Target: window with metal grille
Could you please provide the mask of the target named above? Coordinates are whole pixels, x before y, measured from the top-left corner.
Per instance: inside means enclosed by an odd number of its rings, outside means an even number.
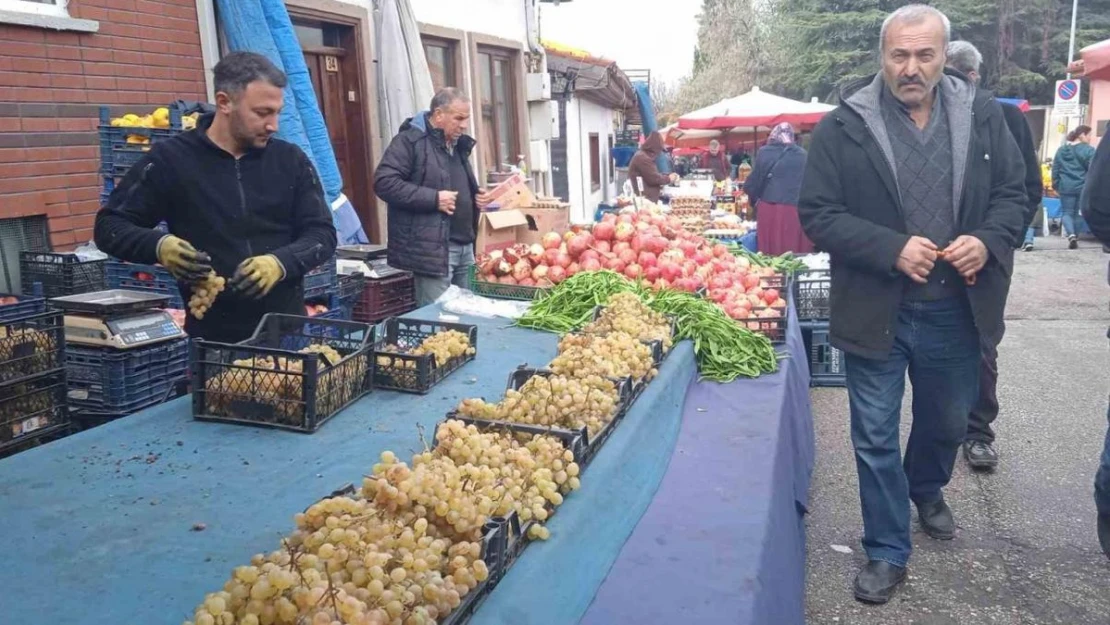
[[[50,246],[47,225],[47,217],[43,215],[25,217],[0,219],[0,292],[18,295],[21,291],[21,282],[19,256],[21,251],[50,251]]]

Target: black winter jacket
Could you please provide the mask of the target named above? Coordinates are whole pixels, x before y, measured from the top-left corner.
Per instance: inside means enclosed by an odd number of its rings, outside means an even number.
[[[1006,124],[1020,151],[1025,170],[1024,186],[1027,194],[1027,201],[1024,225],[1026,229],[1031,225],[1041,203],[1043,194],[1043,182],[1035,146],[1027,119],[1022,111],[1015,105],[1000,101]]]
[[[753,168],[744,184],[744,189],[752,206],[756,205],[760,200],[771,203],[797,206],[806,162],[806,150],[795,144],[768,144],[758,150]]]
[[[106,253],[126,261],[150,264],[157,263],[157,246],[164,234],[151,229],[164,220],[170,232],[210,255],[217,274],[230,279],[241,262],[248,257],[271,254],[279,259],[287,275],[265,298],[254,300],[239,298],[229,290],[221,293],[203,320],[187,317],[186,328],[191,336],[218,341],[238,341],[250,337],[264,313],[275,312],[303,315],[303,275],[333,256],[337,240],[329,206],[311,161],[296,145],[273,138],[265,149],[253,150],[237,159],[214,143],[205,135],[213,117],[205,116],[198,123],[197,129],[155,145],[125,176],[96,217],[94,236],[97,246]],[[178,285],[184,300],[191,298],[190,285],[182,283]]]
[[[1104,137],[1100,142],[1090,168],[1081,203],[1084,217],[1095,236],[1106,246],[1110,246],[1110,141]],[[1107,280],[1110,284],[1110,266],[1108,266]]]
[[[830,252],[832,273],[830,334],[832,345],[861,357],[884,360],[893,346],[896,318],[909,279],[895,269],[897,258],[909,239],[887,138],[879,110],[878,90],[886,88],[880,76],[855,83],[846,90],[841,105],[823,118],[813,134],[798,211],[806,234],[820,248]],[[1003,333],[1003,315],[1012,272],[1014,246],[1020,235],[1027,203],[1020,153],[1006,126],[998,103],[988,92],[978,92],[954,72],[944,77],[941,84],[954,138],[952,145],[959,201],[957,211],[958,234],[974,235],[985,244],[990,257],[967,292],[978,333],[985,344],[997,345]]]
[[[374,187],[378,196],[388,204],[388,261],[390,266],[427,276],[447,276],[449,272],[449,253],[450,217],[438,210],[438,191],[452,189],[449,161],[453,157],[447,150],[443,132],[428,125],[427,114],[421,114],[417,118],[407,119],[384,153],[376,171]],[[478,196],[479,186],[468,160],[476,141],[464,135],[456,143],[455,150],[463,156],[473,198]],[[473,212],[474,232],[478,231],[479,211],[476,206]]]

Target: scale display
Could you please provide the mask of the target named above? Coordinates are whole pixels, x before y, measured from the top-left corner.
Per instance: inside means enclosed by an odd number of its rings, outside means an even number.
[[[104,318],[88,315],[66,315],[65,320],[67,341],[75,343],[124,349],[142,347],[170,340],[185,337],[184,332],[177,325],[169,314],[162,311],[150,311],[120,317]]]

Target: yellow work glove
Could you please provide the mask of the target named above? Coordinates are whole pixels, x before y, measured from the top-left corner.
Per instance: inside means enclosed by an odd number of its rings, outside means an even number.
[[[258,299],[267,295],[277,283],[285,277],[285,270],[275,255],[253,256],[245,260],[239,265],[231,281],[231,286],[234,291],[246,297]]]
[[[205,278],[212,271],[211,258],[205,253],[197,250],[188,242],[171,234],[160,239],[156,252],[159,263],[169,271],[178,280],[193,283]]]

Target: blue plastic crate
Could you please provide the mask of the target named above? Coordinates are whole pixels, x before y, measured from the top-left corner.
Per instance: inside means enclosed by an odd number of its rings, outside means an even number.
[[[18,303],[0,305],[0,322],[4,322],[15,321],[33,315],[46,312],[46,300],[44,297],[28,295],[26,296],[7,294],[0,294],[0,298],[14,297],[18,299]]]
[[[831,345],[829,335],[829,325],[826,321],[816,323],[802,323],[803,338],[808,353],[810,369],[810,385],[814,387],[846,387],[846,370],[843,352]]]
[[[106,348],[90,348],[70,344],[66,351],[66,367],[70,400],[73,405],[100,411],[124,414],[160,402],[170,389],[186,378],[189,352],[188,339],[179,339],[172,341],[134,350],[117,350]]]
[[[112,126],[109,107],[101,107],[99,113],[100,123],[98,128],[99,136],[101,163],[100,171],[105,176],[123,176],[156,143],[167,140],[183,132],[180,110],[170,108],[170,128],[152,128]],[[150,138],[150,144],[136,144],[127,142],[127,138],[134,135]]]
[[[119,261],[108,261],[105,266],[105,277],[107,289],[123,289],[157,293],[161,295],[167,295],[172,298],[168,307],[181,310],[185,308],[176,279],[162,266],[131,263]]]
[[[317,268],[311,271],[304,276],[304,299],[308,299],[325,297],[336,292],[338,281],[338,277],[336,271],[336,260],[333,258]]]

